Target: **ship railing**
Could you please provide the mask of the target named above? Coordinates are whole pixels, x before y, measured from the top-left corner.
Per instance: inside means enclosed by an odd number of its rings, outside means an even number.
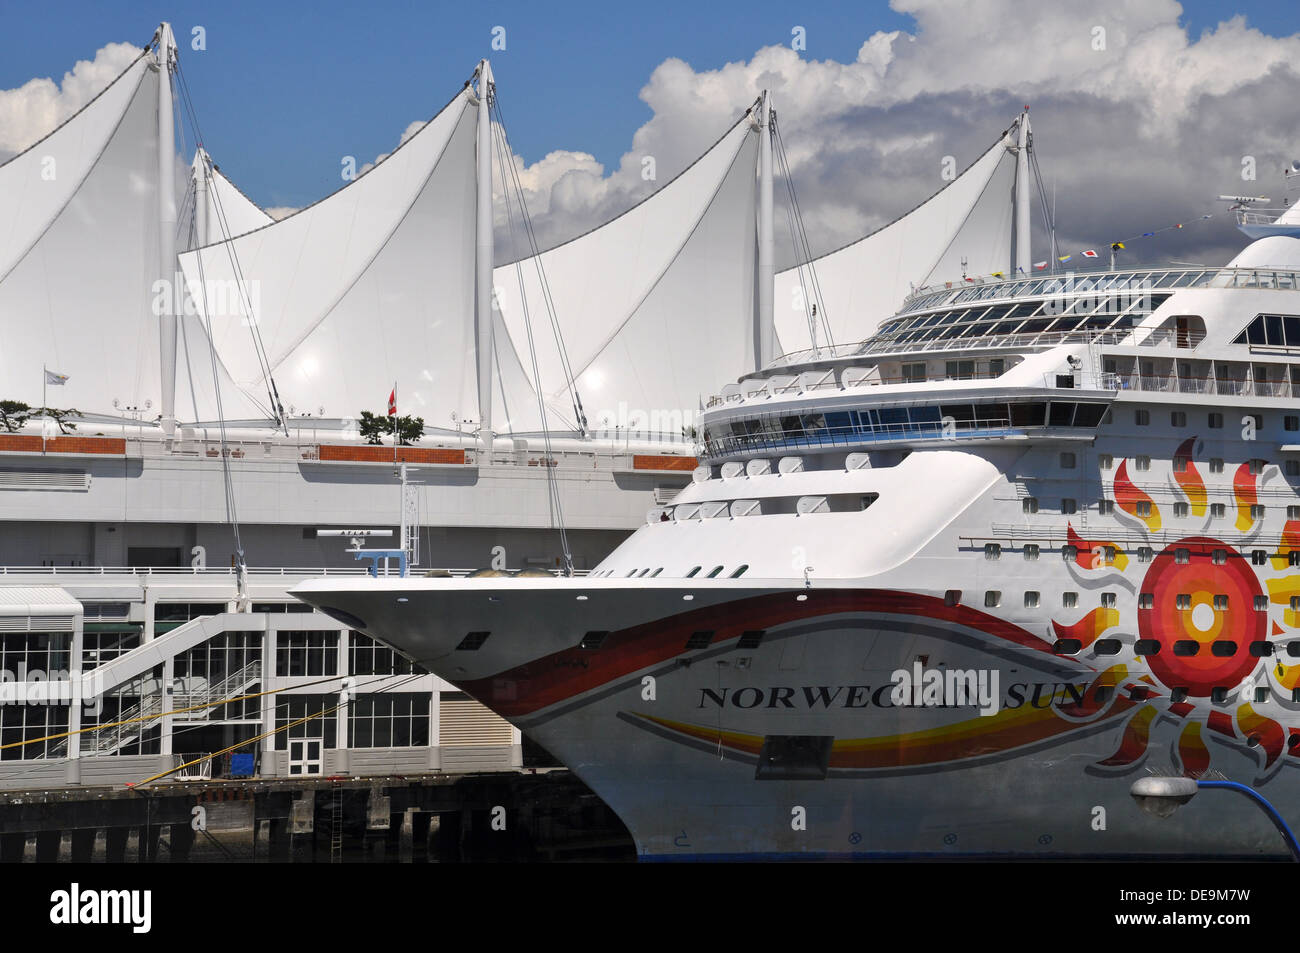
[[[1300,395],[1300,391],[1290,379],[1256,379],[1249,375],[1242,377],[1217,376],[1213,374],[1200,376],[1179,374],[1172,371],[1168,374],[1132,373],[1115,375],[1120,389],[1156,393],[1174,393],[1245,397],[1293,398]]]
[[[144,567],[140,566],[124,567],[90,565],[86,566],[48,566],[0,565],[0,576],[162,576],[183,577],[187,576],[236,578],[237,570],[227,567]],[[249,567],[246,571],[251,577],[298,577],[309,578],[323,575],[336,576],[362,576],[370,574],[368,568],[344,567]],[[476,572],[477,568],[411,566],[411,576],[430,573],[445,574],[454,577],[464,577]],[[562,576],[564,570],[546,569],[553,575]],[[586,576],[587,570],[574,570],[574,576]]]
[[[960,280],[915,289],[907,296],[898,315],[973,301],[988,302],[1046,295],[1088,294],[1120,287],[1143,287],[1153,290],[1201,287],[1225,287],[1294,290],[1300,287],[1300,271],[1267,268],[1187,266],[1176,268],[1153,268],[1090,272],[1059,272],[1049,276],[1038,275],[1013,278],[984,278],[967,281]],[[1258,224],[1274,224],[1272,219]]]
[[[953,440],[960,435],[966,437],[997,438],[1021,435],[1025,429],[1013,426],[1010,420],[1005,418],[898,423],[804,429],[765,429],[751,434],[722,436],[706,439],[704,450],[707,457],[723,456],[742,452],[776,450],[787,448],[816,448],[888,441]]]

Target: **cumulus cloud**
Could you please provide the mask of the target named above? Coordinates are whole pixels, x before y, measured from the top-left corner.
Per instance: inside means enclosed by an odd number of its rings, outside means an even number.
[[[57,83],[51,78],[36,78],[14,89],[0,90],[0,161],[4,161],[27,148],[65,121],[97,95],[132,62],[141,54],[140,46],[126,43],[113,43],[99,50],[93,60],[81,60]]]
[[[1054,189],[1062,254],[1216,212],[1213,220],[1128,246],[1128,260],[1223,262],[1244,242],[1215,197],[1221,193],[1263,194],[1282,200],[1281,168],[1299,154],[1300,100],[1295,94],[1300,37],[1273,38],[1236,16],[1193,38],[1177,23],[1182,9],[1170,0],[1104,0],[1086,5],[1033,5],[1007,0],[978,0],[958,6],[938,0],[893,0],[893,8],[914,18],[915,29],[865,35],[852,63],[815,58],[817,36],[809,36],[807,54],[772,46],[713,70],[695,70],[677,58],[657,66],[639,95],[653,111],[616,168],[607,172],[580,151],[552,153],[532,165],[515,156],[544,245],[573,236],[622,211],[679,172],[728,127],[765,87],[771,89],[814,251],[829,250],[886,224],[943,186],[940,169],[946,155],[963,168],[994,142],[1027,103],[1031,105],[1036,147],[1049,195]],[[658,182],[641,181],[641,159],[656,157]],[[1242,180],[1250,156],[1259,180]],[[1044,258],[1045,234],[1037,234],[1036,247]]]

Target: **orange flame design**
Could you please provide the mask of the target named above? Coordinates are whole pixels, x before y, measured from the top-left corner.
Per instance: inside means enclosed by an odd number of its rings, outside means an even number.
[[[1135,714],[1126,724],[1119,747],[1109,758],[1098,762],[1099,765],[1111,767],[1131,765],[1145,755],[1149,740],[1149,727],[1158,711],[1153,705],[1146,705]]]
[[[1106,629],[1119,625],[1120,615],[1119,610],[1112,608],[1098,607],[1089,612],[1077,622],[1071,625],[1063,625],[1055,621],[1051,623],[1058,639],[1078,639],[1084,648],[1090,646]]]
[[[1238,724],[1246,735],[1258,739],[1259,746],[1265,755],[1264,770],[1270,768],[1282,754],[1285,741],[1285,733],[1281,725],[1273,719],[1265,717],[1256,712],[1248,702],[1237,709],[1236,718]]]
[[[1192,460],[1192,453],[1196,438],[1195,436],[1184,441],[1174,453],[1175,468],[1173,475],[1189,502],[1193,515],[1200,517],[1206,513],[1207,493],[1203,479]],[[1184,467],[1181,471],[1178,466]]]
[[[1244,463],[1239,466],[1234,475],[1233,486],[1237,510],[1237,517],[1235,525],[1238,531],[1243,532],[1249,530],[1256,520],[1250,515],[1250,508],[1257,503],[1256,481],[1254,475],[1250,471],[1250,463]]]
[[[1177,756],[1181,765],[1183,777],[1196,778],[1203,776],[1210,766],[1210,755],[1201,734],[1200,722],[1187,722],[1180,734],[1177,744]]]
[[[1128,564],[1127,557],[1114,542],[1102,540],[1086,540],[1079,536],[1071,523],[1067,523],[1067,535],[1068,543],[1076,548],[1077,554],[1074,562],[1083,569],[1091,570],[1112,567],[1124,572]],[[1114,559],[1107,560],[1106,554],[1107,546],[1115,551]]]
[[[1127,470],[1127,459],[1120,463],[1113,484],[1113,490],[1116,502],[1122,511],[1142,521],[1150,532],[1159,531],[1162,525],[1159,509],[1150,496],[1138,488],[1129,478]],[[1138,504],[1147,504],[1150,508],[1150,516],[1141,516],[1137,513]]]
[[[1286,569],[1289,565],[1289,555],[1292,551],[1300,550],[1300,521],[1288,520],[1283,527],[1280,544],[1276,553],[1271,558],[1273,569],[1280,571]]]

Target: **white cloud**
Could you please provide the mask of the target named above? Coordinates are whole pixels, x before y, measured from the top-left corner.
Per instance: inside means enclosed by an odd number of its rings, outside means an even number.
[[[140,46],[126,43],[115,43],[100,49],[92,60],[81,60],[57,83],[51,78],[34,78],[16,89],[0,90],[0,161],[21,152],[46,135],[96,96],[141,53]]]

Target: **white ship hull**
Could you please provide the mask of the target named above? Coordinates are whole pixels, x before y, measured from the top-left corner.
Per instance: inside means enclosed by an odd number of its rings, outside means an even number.
[[[1053,655],[1051,644],[977,609],[945,606],[941,596],[875,589],[778,590],[731,584],[622,587],[613,583],[518,580],[383,580],[363,590],[342,580],[308,582],[295,593],[316,606],[352,613],[374,634],[397,646],[508,718],[571,767],[627,824],[642,859],[1040,855],[1044,856],[1281,855],[1284,847],[1266,818],[1245,800],[1203,798],[1164,822],[1141,813],[1127,792],[1133,780],[1146,772],[1177,773],[1161,756],[1199,716],[1218,772],[1260,787],[1274,802],[1292,803],[1297,794],[1295,771],[1276,771],[1278,755],[1236,737],[1216,736],[1201,713],[1178,714],[1157,694],[1135,702],[1141,671],[1108,676],[1103,665]],[[914,669],[919,660],[926,670],[980,670],[997,686],[996,713],[982,716],[976,706],[894,705],[894,672]],[[478,651],[456,650],[457,643],[490,620],[491,634]],[[770,741],[791,736],[812,741],[800,754],[773,751]],[[597,649],[574,647],[583,633],[609,630]],[[683,650],[692,633],[714,631],[708,648]],[[739,647],[744,632],[764,631],[757,648]],[[1113,689],[1099,704],[1096,689]]]

